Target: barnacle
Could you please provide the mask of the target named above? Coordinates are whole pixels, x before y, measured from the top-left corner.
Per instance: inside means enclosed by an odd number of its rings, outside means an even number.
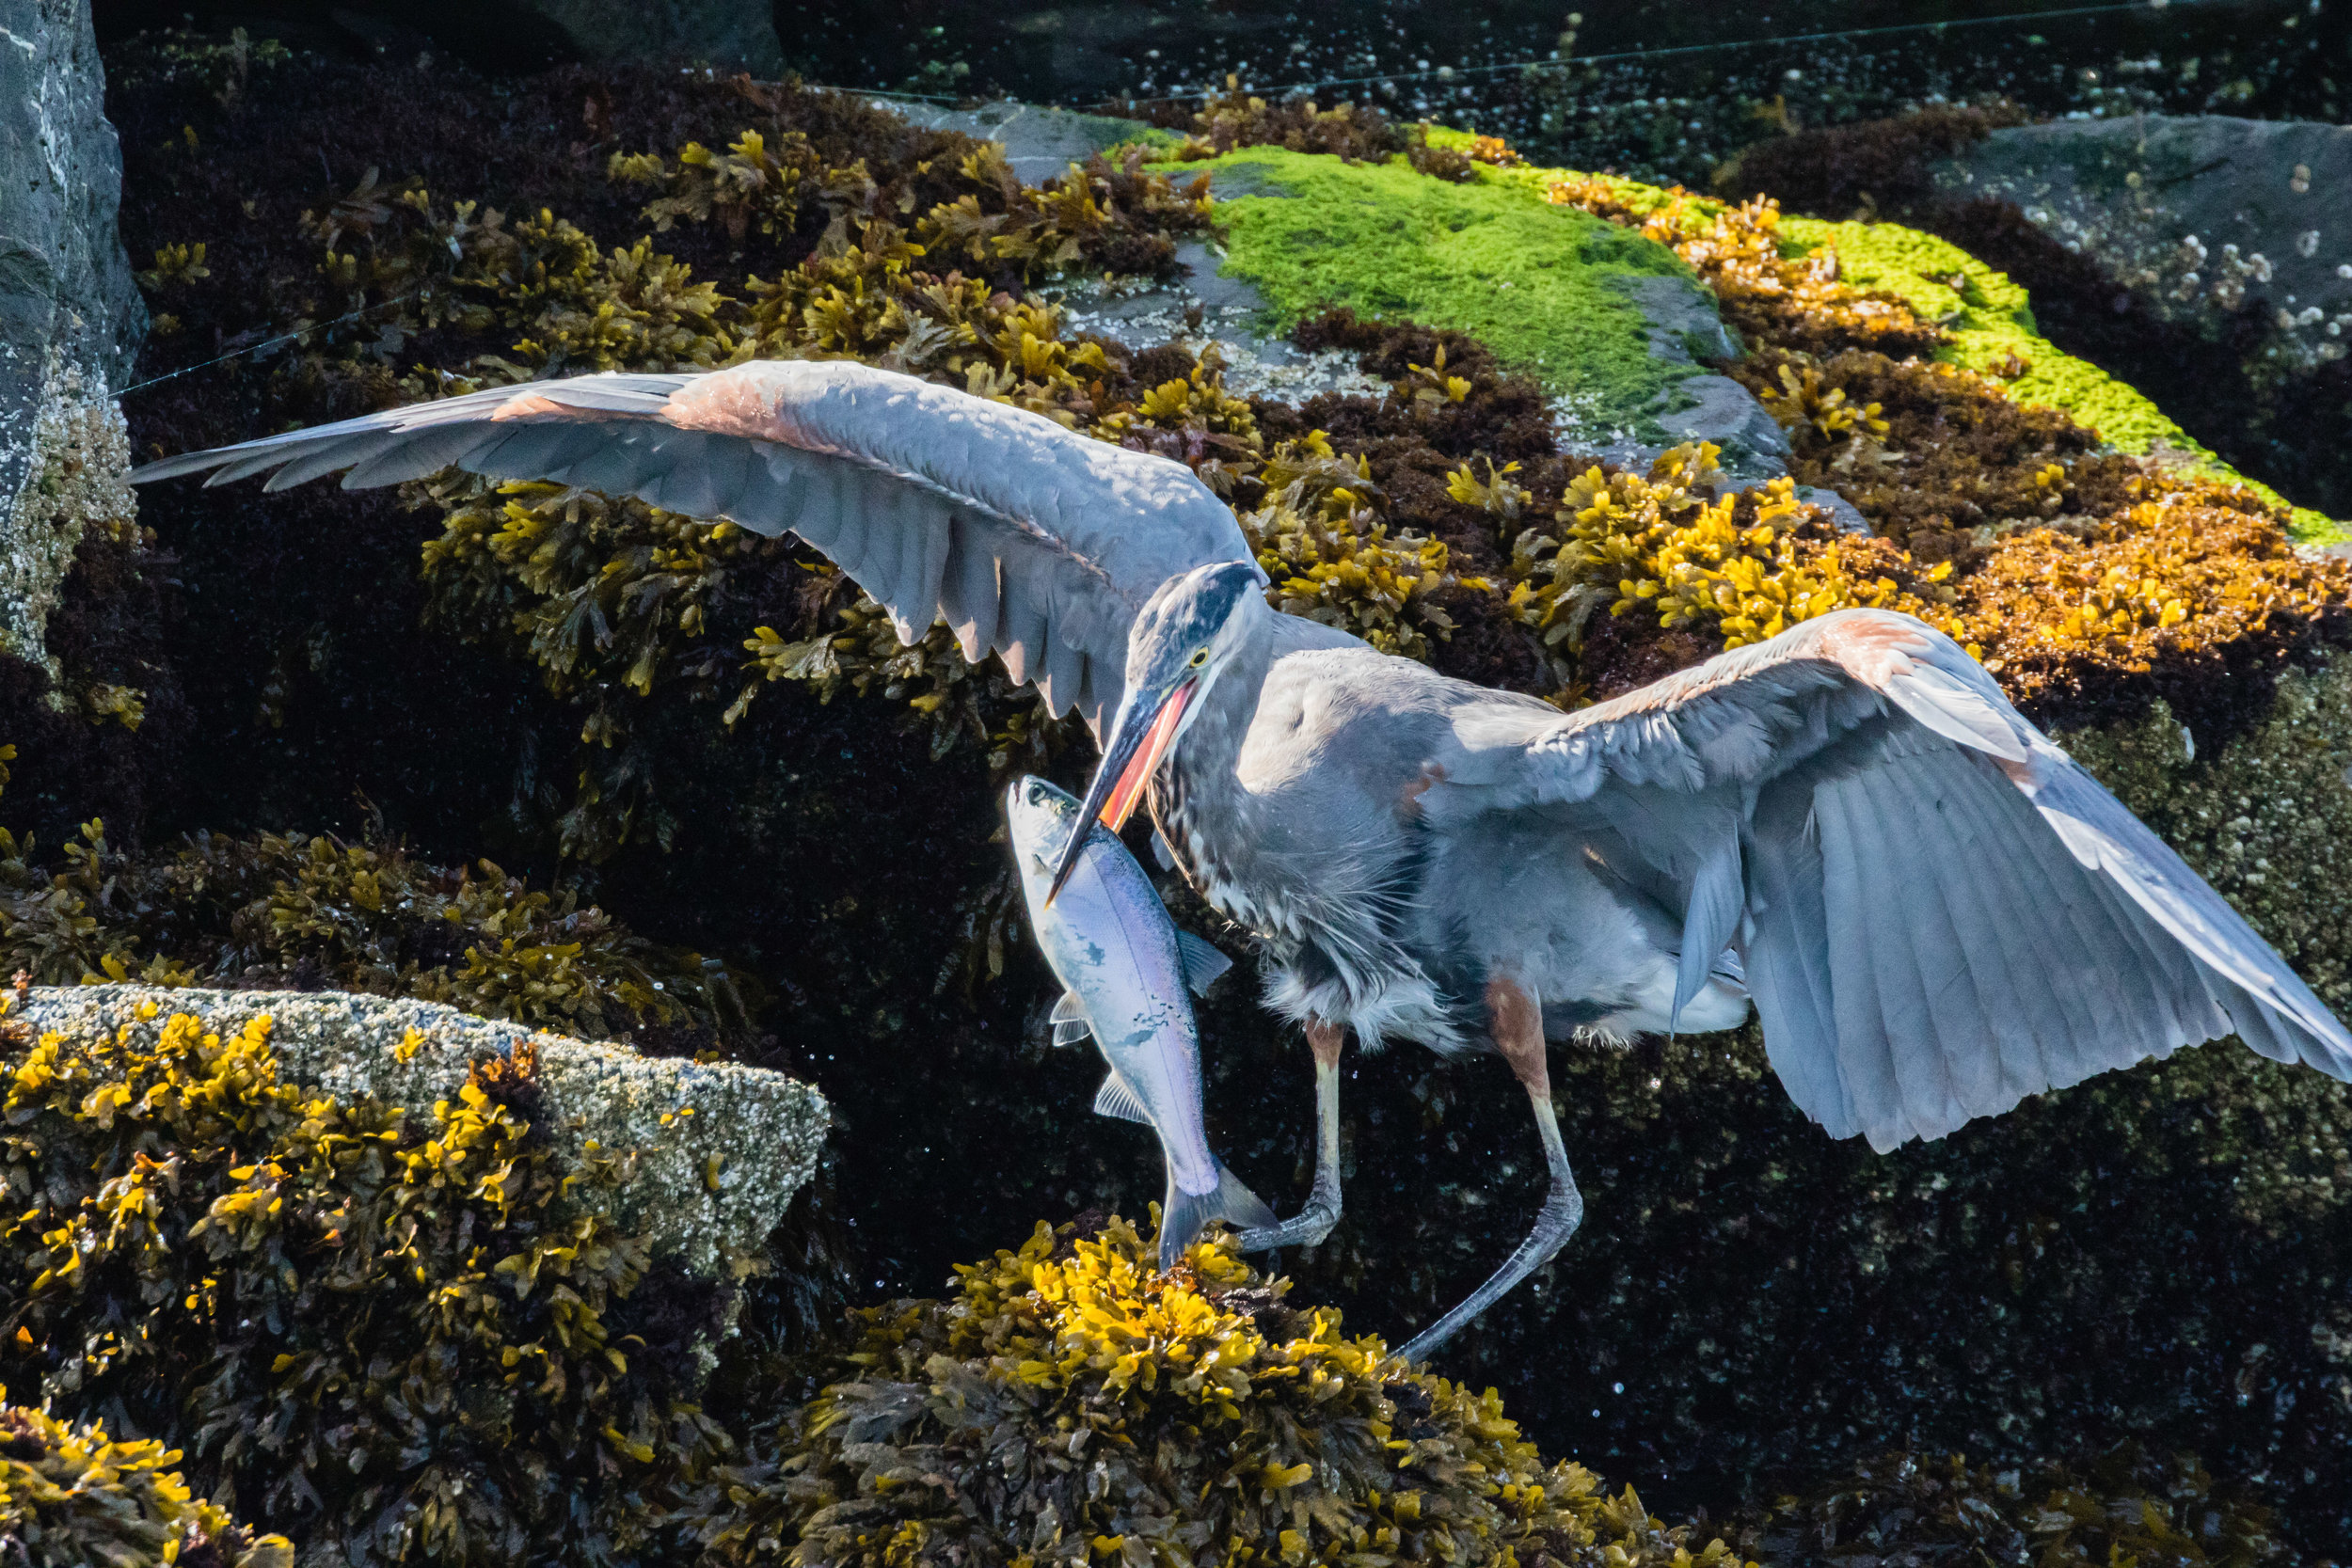
[[[113,1440],[103,1424],[80,1425],[58,1419],[43,1409],[0,1403],[0,1537],[23,1561],[47,1563],[100,1562],[135,1568],[176,1561],[216,1563],[221,1568],[293,1568],[293,1547],[283,1536],[254,1533],[214,1503],[195,1497],[183,1477],[170,1468],[183,1455],[157,1439]]]
[[[1489,1388],[1483,1395],[1395,1360],[1377,1338],[1345,1336],[1337,1311],[1291,1306],[1287,1281],[1261,1278],[1221,1239],[1196,1243],[1173,1271],[1159,1275],[1136,1229],[1115,1218],[1098,1234],[1041,1224],[1021,1249],[958,1270],[952,1301],[900,1300],[855,1313],[860,1338],[836,1381],[753,1443],[748,1463],[726,1467],[683,1514],[715,1564],[825,1562],[850,1568],[1006,1561],[1061,1564],[1194,1562],[1558,1564],[1562,1568],[1740,1568],[1738,1552],[1652,1518],[1630,1488],[1613,1497],[1582,1465],[1544,1462]]]
[[[350,1561],[596,1560],[643,1549],[660,1520],[654,1499],[717,1455],[718,1435],[689,1397],[690,1356],[642,1338],[661,1294],[696,1288],[653,1264],[645,1240],[617,1230],[607,1211],[631,1151],[596,1149],[565,1158],[530,1119],[531,1063],[485,1059],[457,1094],[419,1117],[366,1099],[343,1101],[279,1082],[265,1014],[231,1037],[150,1008],[149,1022],[87,1037],[34,1033],[0,1016],[0,1174],[10,1193],[0,1249],[15,1334],[13,1366],[63,1410],[106,1410],[186,1449],[189,1487],[287,1524],[303,1552]],[[242,1541],[216,1513],[197,1516],[256,1568],[288,1560],[277,1543]],[[162,1456],[141,1449],[117,1455],[124,1470],[157,1467]]]

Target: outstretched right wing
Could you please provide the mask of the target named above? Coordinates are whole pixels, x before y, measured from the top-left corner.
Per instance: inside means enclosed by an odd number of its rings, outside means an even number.
[[[1683,903],[1681,1000],[1693,995],[1726,945],[1739,950],[1773,1066],[1795,1101],[1838,1137],[1861,1133],[1881,1150],[2009,1109],[2024,1097],[2233,1032],[2258,1053],[2352,1080],[2352,1036],[2246,921],[2109,793],[2012,708],[1990,675],[1947,638],[1907,614],[1857,610],[1836,612],[1564,719],[1496,702],[1463,708],[1444,782],[1422,798],[1430,816],[1578,803],[1620,828]]]
[[[500,479],[534,479],[629,495],[691,517],[729,519],[762,534],[796,532],[886,607],[905,641],[944,617],[972,660],[997,651],[1015,682],[1035,681],[1057,715],[1075,706],[1099,735],[1122,698],[1127,629],[1148,596],[1168,578],[1206,563],[1253,558],[1232,513],[1181,463],[1092,440],[1040,415],[852,361],[757,361],[709,373],[596,375],[498,388],[160,461],[134,471],[138,483],[214,469],[211,484],[273,471],[272,491],[344,468],[346,489],[394,483],[453,467]]]

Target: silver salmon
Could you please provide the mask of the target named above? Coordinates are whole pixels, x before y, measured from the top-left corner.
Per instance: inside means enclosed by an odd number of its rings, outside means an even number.
[[[1274,1213],[1217,1161],[1208,1147],[1203,1122],[1198,1028],[1185,988],[1203,989],[1231,964],[1213,945],[1176,929],[1156,892],[1125,847],[1099,822],[1088,824],[1089,839],[1075,868],[1050,908],[1043,906],[1063,847],[1081,812],[1078,800],[1046,781],[1031,776],[1015,780],[1006,795],[1010,837],[1035,935],[1065,994],[1052,1014],[1058,1044],[1090,1033],[1111,1069],[1093,1105],[1098,1114],[1147,1123],[1161,1141],[1168,1179],[1160,1229],[1159,1265],[1168,1270],[1210,1221],[1221,1219],[1247,1228],[1274,1225]]]

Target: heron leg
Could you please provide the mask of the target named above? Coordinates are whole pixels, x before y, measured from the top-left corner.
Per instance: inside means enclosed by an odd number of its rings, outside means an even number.
[[[1318,1122],[1316,1165],[1311,1196],[1302,1212],[1279,1225],[1243,1232],[1238,1239],[1239,1249],[1248,1253],[1269,1251],[1291,1245],[1314,1246],[1335,1227],[1342,1212],[1339,1122],[1339,1069],[1343,1036],[1340,1025],[1312,1019],[1305,1028],[1315,1064]]]
[[[1505,1293],[1556,1255],[1581,1223],[1584,1205],[1571,1175],[1550,1095],[1540,1007],[1533,994],[1511,981],[1499,979],[1489,983],[1486,995],[1494,1041],[1529,1096],[1549,1171],[1550,1188],[1531,1232],[1502,1266],[1461,1303],[1403,1347],[1399,1354],[1406,1361],[1422,1361]]]

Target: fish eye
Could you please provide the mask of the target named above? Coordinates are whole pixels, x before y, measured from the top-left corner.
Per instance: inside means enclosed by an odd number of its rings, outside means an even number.
[[[1191,657],[1189,661],[1190,667],[1197,668],[1204,665],[1209,656],[1209,649],[1203,648],[1197,651]]]

